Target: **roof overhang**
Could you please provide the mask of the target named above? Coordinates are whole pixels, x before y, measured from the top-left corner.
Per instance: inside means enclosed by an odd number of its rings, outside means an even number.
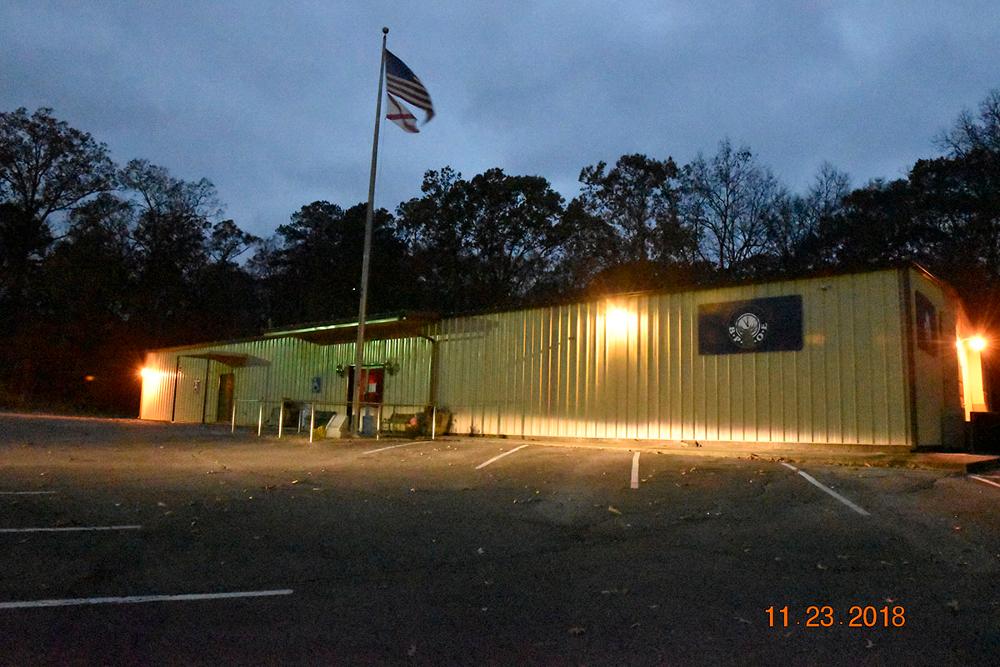
[[[236,368],[255,366],[266,366],[270,365],[270,361],[261,358],[246,354],[227,352],[216,352],[210,351],[205,353],[186,354],[178,355],[183,357],[203,359],[214,361]]]
[[[441,320],[437,313],[417,312],[409,312],[397,315],[378,316],[365,322],[365,340],[381,340],[414,337],[423,335],[425,325]],[[323,323],[287,329],[273,330],[265,333],[264,338],[293,337],[320,345],[356,342],[359,322],[355,321],[345,322]]]

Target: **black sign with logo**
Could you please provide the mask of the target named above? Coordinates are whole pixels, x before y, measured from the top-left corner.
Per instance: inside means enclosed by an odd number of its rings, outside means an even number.
[[[699,305],[698,311],[698,336],[699,354],[730,354],[775,351],[797,351],[803,348],[802,298],[800,294],[740,301]]]

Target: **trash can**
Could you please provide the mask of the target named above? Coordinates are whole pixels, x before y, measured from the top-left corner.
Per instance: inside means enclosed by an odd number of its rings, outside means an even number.
[[[362,418],[362,424],[361,433],[365,436],[375,436],[375,418],[370,408],[365,408],[365,412]]]

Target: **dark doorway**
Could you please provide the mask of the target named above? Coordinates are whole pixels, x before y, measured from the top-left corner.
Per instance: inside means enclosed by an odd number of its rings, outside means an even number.
[[[230,421],[232,414],[234,394],[235,377],[233,373],[225,373],[219,375],[219,386],[216,418],[217,422],[226,422]]]

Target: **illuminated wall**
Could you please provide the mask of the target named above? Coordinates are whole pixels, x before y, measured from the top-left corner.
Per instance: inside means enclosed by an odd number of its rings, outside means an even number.
[[[958,341],[973,334],[957,300],[946,288],[917,270],[890,270],[671,293],[645,293],[574,304],[444,319],[423,329],[425,337],[367,342],[366,364],[395,363],[400,370],[386,377],[385,403],[423,405],[432,402],[432,382],[436,389],[436,404],[453,412],[452,433],[594,438],[895,445],[959,443],[968,412],[985,408],[979,352]],[[336,375],[335,367],[353,364],[353,344],[318,345],[291,337],[273,338],[150,352],[143,384],[141,418],[192,422],[215,421],[219,374],[234,371],[239,424],[257,423],[257,398],[345,403],[347,378]],[[699,305],[788,296],[801,297],[801,349],[733,354],[699,354]],[[916,336],[916,292],[922,293],[921,314],[935,313],[934,348],[906,343],[906,334]],[[269,365],[231,369],[220,362],[187,357],[208,351],[247,354],[266,360]],[[909,326],[905,320],[904,284],[909,277]],[[312,394],[311,380],[320,376],[322,391]]]
[[[277,401],[283,398],[295,401],[325,403],[320,409],[343,411],[346,403],[347,377],[338,375],[337,366],[347,367],[354,363],[354,344],[318,345],[290,337],[152,351],[147,353],[145,365],[149,378],[144,376],[139,418],[169,421],[172,414],[177,422],[201,422],[204,408],[206,422],[225,421],[230,417],[216,415],[220,374],[232,372],[235,377],[234,395],[236,400],[237,423],[243,425],[256,424],[260,400]],[[386,379],[384,401],[390,404],[425,404],[429,401],[431,344],[421,337],[367,342],[365,346],[365,364],[382,364],[391,360],[399,369]],[[231,368],[223,363],[188,356],[208,352],[243,354],[268,361],[268,365]],[[313,379],[318,377],[320,392],[313,393]],[[174,397],[175,371],[180,359],[177,377],[176,403]],[[276,408],[273,404],[264,407],[268,413]],[[206,363],[208,367],[208,381],[206,386]]]
[[[668,294],[644,294],[612,300],[443,320],[431,330],[439,346],[439,402],[455,412],[453,432],[545,436],[724,441],[754,441],[908,445],[908,419],[898,275],[894,270]],[[804,348],[800,351],[721,355],[697,354],[697,305],[795,294],[803,298]]]

